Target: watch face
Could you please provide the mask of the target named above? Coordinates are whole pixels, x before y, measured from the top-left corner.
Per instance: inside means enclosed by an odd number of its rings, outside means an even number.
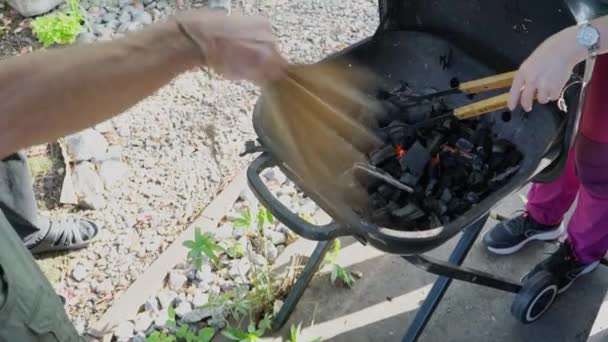
[[[580,44],[586,47],[591,47],[597,44],[599,40],[599,32],[594,28],[590,26],[583,26],[579,31],[577,35],[577,39],[579,43]]]

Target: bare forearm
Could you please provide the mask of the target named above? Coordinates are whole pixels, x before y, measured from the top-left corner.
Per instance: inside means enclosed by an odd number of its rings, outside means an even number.
[[[198,61],[196,48],[178,31],[176,23],[162,23],[119,40],[85,46],[38,52],[0,62],[0,158],[27,146],[48,141],[74,131],[86,128],[122,112],[159,88],[178,74],[195,66]]]

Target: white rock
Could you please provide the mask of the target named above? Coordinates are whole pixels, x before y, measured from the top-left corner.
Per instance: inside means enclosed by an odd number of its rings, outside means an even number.
[[[93,164],[89,162],[80,162],[74,168],[72,178],[75,191],[79,201],[79,205],[85,208],[92,209],[102,209],[106,207],[106,201],[102,194],[104,190],[103,183],[101,179],[97,173]]]
[[[117,145],[113,145],[113,146],[108,147],[108,150],[107,155],[108,159],[116,160],[120,161],[122,158],[123,149],[121,146]]]
[[[223,224],[213,232],[216,238],[220,241],[228,239],[232,237],[233,235],[233,230],[234,230],[232,226],[228,224]]]
[[[265,177],[268,181],[275,182],[280,185],[284,184],[287,180],[287,177],[277,168],[271,168],[273,169],[268,169],[264,174]]]
[[[144,25],[148,25],[152,23],[153,19],[151,15],[148,12],[142,11],[134,15],[134,16],[133,20],[138,22]]]
[[[148,298],[148,299],[144,304],[144,310],[148,312],[155,313],[156,313],[160,310],[159,303],[159,302],[155,296]]]
[[[251,268],[251,264],[249,260],[248,260],[244,258],[239,260],[234,260],[231,265],[231,267],[228,272],[228,275],[233,279],[239,279],[244,278],[246,279],[249,272]]]
[[[72,271],[72,278],[77,281],[79,282],[85,279],[88,273],[86,268],[82,265],[77,265]]]
[[[128,340],[132,338],[134,334],[134,324],[128,321],[124,321],[119,324],[114,332],[114,335],[120,340]]]
[[[147,341],[146,336],[144,333],[139,333],[133,337],[133,342],[145,342]]]
[[[134,326],[135,333],[144,332],[152,325],[153,321],[153,320],[149,312],[142,312],[137,315],[135,319]]]
[[[175,312],[178,317],[182,317],[184,316],[191,311],[192,311],[192,306],[189,302],[185,301],[183,301],[175,308]]]
[[[268,263],[268,261],[262,255],[255,253],[253,253],[253,255],[251,257],[253,264],[257,267],[263,267],[267,265]]]
[[[292,197],[288,195],[280,195],[278,198],[279,201],[284,205],[289,208],[293,207],[292,206]]]
[[[112,131],[113,129],[113,125],[111,121],[112,120],[108,120],[98,124],[95,126],[95,130],[99,132],[100,133],[107,133]],[[112,16],[112,14],[108,14],[108,16]]]
[[[283,233],[279,232],[269,229],[264,229],[264,234],[274,245],[285,244],[286,242],[286,237]]]
[[[207,304],[209,300],[209,294],[204,293],[200,290],[197,290],[194,295],[192,302],[193,306],[197,308],[198,308]]]
[[[278,257],[278,250],[276,246],[270,241],[266,241],[266,251],[268,260],[272,262],[273,261]]]
[[[203,264],[200,270],[196,272],[196,279],[207,284],[211,284],[215,279],[215,275],[212,270],[211,266],[207,264]]]
[[[182,321],[186,322],[187,323],[194,323],[199,322],[206,318],[211,317],[211,313],[210,310],[204,309],[194,309],[189,312],[182,317]]]
[[[177,297],[177,293],[173,291],[161,291],[157,296],[160,306],[161,310],[167,310],[174,302]]]
[[[128,172],[128,168],[126,164],[116,160],[107,160],[102,162],[99,169],[99,174],[104,184],[105,188],[109,190],[115,185],[121,181],[125,179]]]
[[[8,0],[9,5],[16,10],[20,14],[25,17],[40,15],[50,11],[59,5],[63,3],[63,0]]]
[[[171,271],[169,274],[169,278],[168,282],[169,284],[169,288],[176,291],[180,289],[184,286],[187,281],[187,277],[181,272],[177,271]]]
[[[66,137],[65,141],[67,152],[73,162],[81,161],[94,160],[100,161],[105,159],[107,155],[108,144],[104,136],[96,130],[91,129],[87,129],[83,131]]]
[[[163,309],[153,316],[154,324],[154,326],[158,329],[163,329],[167,327],[167,321],[169,320],[168,313],[168,309]]]

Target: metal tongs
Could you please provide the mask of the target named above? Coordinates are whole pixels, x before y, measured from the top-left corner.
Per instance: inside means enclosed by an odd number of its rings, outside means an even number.
[[[513,71],[462,83],[453,88],[419,96],[410,96],[411,103],[405,104],[408,106],[415,106],[420,104],[424,101],[456,94],[477,94],[488,91],[510,87],[517,72]],[[458,107],[448,112],[430,118],[416,125],[424,125],[451,117],[461,120],[468,119],[499,110],[508,108],[509,93],[505,93],[499,95],[487,98],[464,106]]]

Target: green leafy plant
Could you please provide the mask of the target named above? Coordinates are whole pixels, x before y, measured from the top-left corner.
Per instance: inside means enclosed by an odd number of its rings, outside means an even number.
[[[209,309],[212,314],[212,322],[216,325],[228,324],[226,317],[228,316],[239,322],[251,311],[251,303],[247,295],[248,288],[238,289],[233,292],[215,295],[211,295],[207,304],[202,307],[204,309]]]
[[[273,278],[269,266],[263,267],[252,275],[253,285],[250,291],[249,296],[252,305],[262,311],[272,310],[273,304],[276,298],[275,292],[275,287],[273,284]]]
[[[246,251],[245,248],[241,242],[233,238],[227,241],[226,242],[226,254],[232,258],[239,258],[244,256]]]
[[[258,230],[262,231],[265,225],[267,224],[271,224],[274,222],[274,218],[272,214],[268,209],[264,207],[260,207],[258,210],[257,218],[258,226]]]
[[[215,329],[208,327],[200,329],[197,333],[193,332],[188,325],[182,325],[176,333],[176,337],[183,340],[187,342],[210,342],[215,334]]]
[[[156,331],[146,338],[146,342],[175,342],[176,340],[176,336],[168,334],[167,333],[163,331],[163,332]]]
[[[46,47],[56,44],[70,44],[75,41],[78,34],[82,32],[82,25],[83,17],[80,10],[79,0],[66,0],[68,7],[68,11],[54,13],[38,17],[31,22],[32,31],[39,41]]]
[[[224,249],[218,245],[214,234],[207,232],[201,235],[200,229],[196,227],[194,240],[188,240],[183,243],[183,245],[191,250],[188,253],[188,258],[193,262],[197,269],[201,268],[203,260],[203,256],[205,256],[210,260],[215,263],[219,262],[218,252],[224,252]]]
[[[168,317],[169,317],[166,323],[167,326],[170,327],[176,327],[176,316],[175,309],[171,304],[168,309]]]
[[[257,329],[254,321],[250,321],[247,331],[244,331],[241,329],[233,327],[229,327],[222,332],[222,334],[231,340],[235,341],[244,342],[257,342],[265,333],[270,327],[270,318],[266,319],[266,318],[258,324]]]
[[[240,212],[240,216],[234,219],[233,220],[232,222],[235,228],[239,228],[244,230],[248,232],[253,222],[253,218],[251,214],[251,210],[248,208]]]
[[[355,280],[351,273],[343,267],[337,263],[337,260],[341,246],[341,243],[339,239],[335,239],[332,251],[327,254],[324,261],[325,267],[330,268],[331,272],[330,278],[331,282],[335,287],[337,284],[337,280],[339,280],[347,287],[351,287]]]
[[[300,323],[296,326],[292,325],[290,328],[290,339],[286,342],[298,342],[298,340],[301,335],[301,331],[302,323]],[[316,338],[316,339],[309,341],[312,342],[321,342],[321,338]]]

